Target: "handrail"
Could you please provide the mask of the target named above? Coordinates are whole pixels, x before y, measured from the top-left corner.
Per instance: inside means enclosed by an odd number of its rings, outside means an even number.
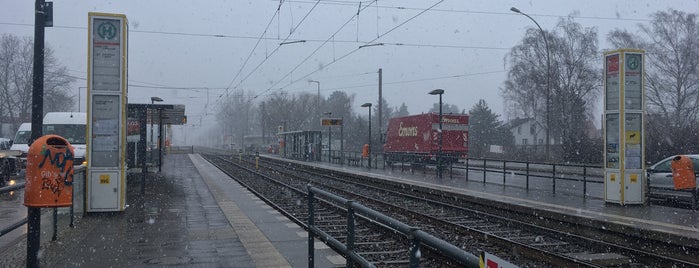
[[[373,267],[373,265],[353,251],[354,246],[349,238],[348,245],[343,245],[336,239],[314,226],[313,221],[313,203],[314,195],[317,194],[331,200],[345,205],[348,212],[348,218],[353,219],[356,212],[357,213],[397,231],[411,239],[410,254],[410,267],[419,267],[419,247],[421,242],[435,249],[463,265],[469,267],[479,267],[479,257],[465,251],[460,248],[419,229],[408,225],[395,219],[360,204],[314,187],[307,185],[308,195],[309,216],[308,220],[309,244],[309,267],[313,267],[313,237],[323,237],[335,247],[340,249],[342,254],[350,257],[346,260],[349,268],[353,262],[357,262],[361,264],[365,267]],[[348,225],[347,233],[348,237],[355,237],[353,225]]]
[[[0,237],[21,227],[28,223],[28,218],[26,217],[22,219],[0,229]],[[17,184],[0,188],[0,194],[4,194],[24,189],[27,183],[17,183]],[[57,213],[57,209],[53,209],[53,221],[52,223],[53,227],[53,231],[52,240],[56,241],[58,230],[57,226],[58,220]],[[75,166],[74,173],[74,178],[79,177],[81,173],[83,177],[83,186],[87,169],[82,166]],[[69,226],[72,227],[74,226],[74,207],[75,203],[74,201],[70,208],[70,221]],[[72,187],[73,191],[73,197],[75,197],[75,187]]]

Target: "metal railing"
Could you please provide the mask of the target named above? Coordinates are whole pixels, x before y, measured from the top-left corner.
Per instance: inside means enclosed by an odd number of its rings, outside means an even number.
[[[585,199],[588,195],[588,184],[603,184],[603,168],[599,165],[564,164],[552,163],[542,163],[519,161],[514,161],[491,159],[466,159],[463,165],[456,165],[451,168],[465,171],[465,180],[469,180],[469,171],[475,170],[483,172],[483,183],[486,183],[487,173],[498,173],[502,174],[502,184],[507,185],[507,175],[515,175],[524,176],[525,180],[524,187],[528,190],[530,186],[530,179],[533,177],[541,179],[550,179],[552,193],[556,193],[556,185],[557,181],[565,181],[577,183],[582,183],[582,194]]]
[[[355,262],[364,267],[373,267],[375,266],[354,251],[354,244],[355,232],[354,225],[356,214],[361,215],[373,221],[380,223],[394,231],[396,231],[407,237],[411,242],[409,251],[410,267],[419,267],[420,252],[419,250],[421,243],[431,247],[462,265],[468,267],[479,267],[479,258],[471,253],[465,251],[460,248],[433,236],[428,233],[399,221],[355,202],[322,190],[308,185],[308,209],[309,213],[308,220],[308,267],[314,267],[314,238],[318,238],[327,242],[340,251],[346,258],[346,266],[351,268]],[[347,235],[346,244],[343,244],[338,240],[320,229],[314,225],[314,206],[313,201],[316,194],[340,204],[344,204],[347,211]]]
[[[72,187],[72,204],[69,208],[70,212],[70,221],[69,226],[74,228],[75,208],[77,205],[80,212],[84,211],[84,196],[83,196],[86,177],[86,168],[83,166],[74,166],[74,175]],[[28,219],[26,217],[0,229],[0,237],[19,228],[28,223]],[[52,240],[56,242],[58,233],[58,208],[52,208],[52,219],[53,217],[52,225],[53,229]],[[15,191],[24,190],[26,183],[17,183],[17,184],[0,188],[0,194],[8,194]],[[78,203],[75,202],[77,198]]]

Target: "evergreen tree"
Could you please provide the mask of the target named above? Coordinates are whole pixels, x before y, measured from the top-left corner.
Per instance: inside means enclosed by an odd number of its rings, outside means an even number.
[[[470,115],[469,122],[469,157],[487,157],[490,145],[499,145],[505,147],[509,147],[512,143],[512,136],[508,129],[503,126],[503,122],[499,118],[500,115],[493,113],[484,100],[480,99],[478,103],[469,111]]]

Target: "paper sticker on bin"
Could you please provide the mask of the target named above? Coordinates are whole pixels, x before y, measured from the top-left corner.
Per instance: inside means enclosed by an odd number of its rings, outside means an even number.
[[[24,205],[28,207],[65,207],[72,205],[72,192],[74,151],[70,143],[62,137],[57,135],[45,135],[33,142],[28,151],[26,173],[26,181]]]

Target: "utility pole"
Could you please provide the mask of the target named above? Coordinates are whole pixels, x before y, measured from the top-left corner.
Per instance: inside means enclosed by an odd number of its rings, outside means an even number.
[[[381,141],[382,133],[382,84],[382,69],[380,68],[379,67],[378,74],[379,83],[378,86],[378,129],[380,140],[381,143],[382,139]]]

